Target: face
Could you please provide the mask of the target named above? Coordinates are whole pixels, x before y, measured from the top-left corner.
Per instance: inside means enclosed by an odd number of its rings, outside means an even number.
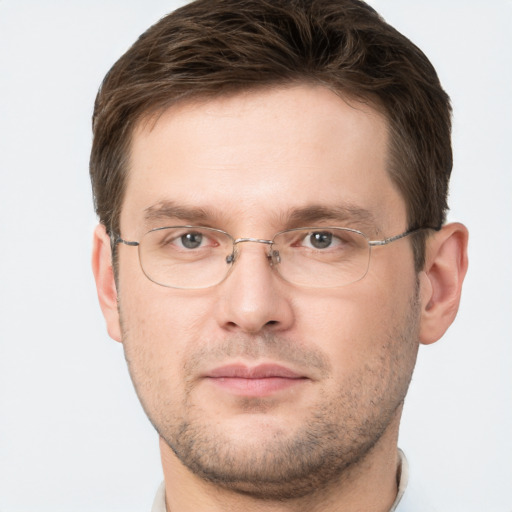
[[[283,280],[268,263],[266,245],[254,243],[240,244],[240,255],[228,277],[218,285],[203,290],[182,290],[162,287],[148,280],[141,270],[136,248],[119,244],[118,293],[123,346],[133,382],[147,414],[165,442],[168,460],[215,484],[257,496],[282,497],[299,496],[339,478],[347,467],[355,465],[387,436],[396,437],[401,406],[412,373],[418,346],[418,298],[411,243],[406,239],[372,249],[370,268],[364,279],[341,288],[298,287]],[[360,229],[373,239],[395,235],[407,229],[405,204],[386,172],[388,138],[385,119],[373,109],[353,101],[346,102],[322,87],[297,86],[172,107],[157,119],[141,124],[134,134],[126,193],[121,216],[121,237],[137,241],[151,228],[179,225],[200,225],[221,229],[236,237],[271,239],[278,230],[302,226],[339,226]]]

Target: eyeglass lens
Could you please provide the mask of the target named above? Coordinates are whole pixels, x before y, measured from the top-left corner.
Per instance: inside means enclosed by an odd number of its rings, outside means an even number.
[[[185,289],[198,289],[211,287],[225,279],[236,261],[237,252],[241,250],[240,245],[234,246],[234,239],[227,233],[211,228],[185,226],[154,229],[145,235],[139,243],[139,255],[142,268],[147,277],[155,283],[169,287]],[[342,228],[302,228],[280,232],[274,238],[270,250],[266,248],[272,267],[287,281],[294,284],[311,287],[339,287],[356,281],[364,277],[368,269],[370,254],[370,248],[367,238],[358,231]]]

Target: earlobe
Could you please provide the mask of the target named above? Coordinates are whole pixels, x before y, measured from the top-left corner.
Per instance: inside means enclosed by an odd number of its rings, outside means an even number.
[[[424,269],[420,274],[421,319],[420,330],[420,341],[424,344],[434,343],[442,336],[454,320],[459,307],[462,284],[468,267],[467,251],[468,231],[461,223],[452,223],[444,226],[441,230],[430,237],[426,243],[426,261]]]
[[[111,252],[110,239],[104,226],[101,224],[96,227],[93,238],[92,267],[96,285],[98,297],[101,309],[105,318],[108,332],[111,338],[118,342],[122,341],[117,302],[117,292],[112,264],[112,256]]]

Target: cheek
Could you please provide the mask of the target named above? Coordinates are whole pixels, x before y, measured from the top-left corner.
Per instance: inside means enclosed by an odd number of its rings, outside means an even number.
[[[155,425],[159,425],[163,418],[170,424],[177,420],[170,413],[181,409],[185,396],[184,384],[186,377],[184,370],[187,354],[187,346],[197,342],[197,333],[199,321],[197,314],[191,314],[196,309],[184,306],[184,301],[171,300],[157,291],[150,296],[134,293],[121,294],[120,313],[123,336],[123,348],[130,376],[139,399],[147,415]]]
[[[144,343],[151,342],[151,347],[157,351],[163,346],[167,349],[188,338],[191,332],[196,332],[200,325],[210,318],[210,302],[204,293],[179,290],[164,287],[151,282],[143,273],[139,265],[137,254],[133,252],[120,262],[119,273],[119,299],[123,328],[125,332],[130,332],[129,341]]]
[[[126,336],[124,340],[125,350],[129,349],[131,345],[137,345],[158,358],[174,361],[182,357],[188,345],[200,342],[212,317],[210,301],[190,298],[185,294],[180,294],[168,289],[149,283],[150,291],[145,284],[140,289],[121,294],[120,303],[120,312],[123,331]]]
[[[415,321],[410,318],[415,295],[414,272],[406,276],[402,275],[400,279],[381,279],[373,275],[361,281],[335,291],[329,290],[303,297],[294,301],[297,321],[295,326],[297,335],[306,343],[316,344],[331,359],[334,368],[338,368],[343,372],[354,372],[368,365],[374,360],[376,365],[386,356],[386,352],[394,350],[388,345],[396,338],[401,338],[403,334],[408,336],[409,324]]]
[[[183,382],[183,369],[188,346],[199,343],[201,334],[208,330],[205,324],[211,321],[210,302],[206,298],[156,285],[147,279],[140,269],[137,259],[125,259],[119,269],[119,308],[123,340],[123,346],[131,377],[140,399],[147,411],[146,402],[150,400],[163,400],[165,404],[171,397],[159,397],[153,396],[161,390],[180,390],[179,382]]]

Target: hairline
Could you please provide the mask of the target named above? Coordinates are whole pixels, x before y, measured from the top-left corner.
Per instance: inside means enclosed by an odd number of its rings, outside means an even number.
[[[166,101],[158,101],[142,109],[134,118],[124,142],[124,164],[121,165],[122,187],[118,205],[113,212],[111,226],[106,226],[108,231],[112,230],[116,232],[120,230],[120,219],[128,180],[131,169],[131,155],[134,137],[140,130],[152,131],[161,117],[167,113],[170,109],[187,107],[202,106],[219,99],[228,99],[260,92],[291,89],[295,87],[308,86],[312,88],[321,87],[330,91],[351,108],[361,110],[357,105],[366,107],[381,117],[385,124],[387,139],[386,171],[390,177],[393,184],[406,204],[407,214],[409,218],[407,201],[402,192],[395,184],[391,171],[393,138],[392,119],[378,97],[369,93],[364,95],[337,88],[325,81],[305,76],[303,78],[299,77],[251,84],[240,84],[237,88],[221,89],[214,91],[195,91],[177,98],[170,98]]]

